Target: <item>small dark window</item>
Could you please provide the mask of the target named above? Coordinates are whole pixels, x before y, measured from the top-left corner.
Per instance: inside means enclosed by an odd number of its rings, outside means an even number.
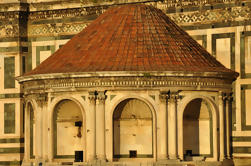
[[[186,156],[192,156],[192,150],[186,150]]]
[[[83,162],[83,151],[75,151],[75,158],[74,162]]]
[[[135,150],[130,150],[129,153],[129,157],[132,158],[136,158],[137,156],[137,151]]]

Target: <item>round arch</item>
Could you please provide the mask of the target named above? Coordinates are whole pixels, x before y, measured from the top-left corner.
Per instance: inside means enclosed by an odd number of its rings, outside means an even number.
[[[211,112],[212,118],[212,124],[213,128],[212,131],[213,139],[212,137],[213,143],[213,147],[212,145],[213,151],[213,156],[214,157],[205,159],[208,161],[213,160],[213,161],[217,161],[218,155],[218,137],[217,133],[218,119],[218,109],[215,102],[211,97],[199,94],[191,94],[193,95],[188,95],[183,98],[180,103],[181,103],[178,107],[177,119],[178,127],[178,153],[181,160],[184,160],[183,149],[184,151],[183,138],[183,116],[187,105],[191,102],[196,99],[201,99],[208,104],[209,107]]]
[[[152,117],[152,156],[147,156],[150,158],[156,159],[156,114],[155,110],[156,110],[153,105],[153,103],[151,103],[150,99],[145,98],[145,97],[133,95],[126,95],[128,96],[116,97],[116,98],[113,103],[109,113],[109,119],[111,119],[111,126],[112,132],[111,137],[112,143],[111,141],[112,151],[111,151],[113,155],[114,153],[113,145],[114,139],[114,135],[113,120],[113,116],[117,106],[123,102],[127,100],[132,99],[138,100],[145,104],[146,104],[147,108],[148,107]],[[112,158],[114,158],[114,157],[112,154]],[[147,157],[146,155],[145,157]]]
[[[70,126],[66,126],[70,124],[71,122],[71,128],[75,127],[77,132],[75,138],[80,138],[82,143],[81,144],[82,148],[77,147],[76,153],[80,154],[83,157],[80,157],[81,160],[86,161],[87,157],[86,148],[87,143],[86,134],[86,113],[84,107],[80,102],[79,100],[73,97],[65,96],[60,96],[62,97],[55,98],[50,105],[49,109],[49,113],[50,129],[51,127],[50,134],[50,140],[51,140],[49,145],[50,147],[50,159],[57,158],[66,159],[69,157],[73,159],[75,158],[72,156],[76,154],[66,155],[62,154],[62,151],[58,156],[57,151],[55,146],[56,142],[55,137],[55,133],[57,133],[57,129],[55,125],[56,121],[55,122],[57,108],[61,103],[65,101],[72,102],[73,105],[79,109],[82,119],[61,120],[62,122],[65,121],[64,128],[68,128],[70,132]],[[82,152],[80,151],[83,151],[83,155],[81,154]],[[67,121],[69,122],[67,125]]]

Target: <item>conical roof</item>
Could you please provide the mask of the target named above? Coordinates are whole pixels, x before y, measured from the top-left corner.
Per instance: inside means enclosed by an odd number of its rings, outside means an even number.
[[[201,46],[176,24],[165,14],[160,10],[154,7],[141,4],[135,4],[131,5],[127,5],[111,8],[101,15],[86,28],[74,37],[60,49],[43,62],[35,69],[25,74],[25,76],[39,74],[64,73],[89,72],[120,71],[175,71],[198,72],[220,72],[230,74],[235,72],[226,68],[212,56]]]

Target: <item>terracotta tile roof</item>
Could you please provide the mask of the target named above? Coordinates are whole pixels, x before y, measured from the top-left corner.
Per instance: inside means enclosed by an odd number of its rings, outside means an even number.
[[[85,72],[106,71],[177,71],[216,72],[233,73],[232,70],[227,69],[212,56],[202,47],[160,10],[153,7],[140,4],[127,5],[111,8],[100,16],[81,32],[75,36],[65,45],[37,67],[24,75],[59,73]]]

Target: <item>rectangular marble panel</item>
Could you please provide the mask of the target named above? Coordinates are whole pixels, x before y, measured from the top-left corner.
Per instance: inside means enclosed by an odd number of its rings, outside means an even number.
[[[230,68],[231,68],[231,49],[230,44],[231,46],[231,42],[230,38],[220,38],[216,40],[216,59],[222,63],[225,67]]]
[[[4,87],[5,89],[10,88],[15,88],[15,58],[14,56],[12,57],[5,57],[4,60]]]
[[[246,107],[245,106],[246,110],[245,109],[246,112],[246,118],[245,116],[246,120],[246,125],[251,125],[251,89],[246,89],[245,92],[245,99],[246,99],[245,103]]]
[[[15,103],[8,103],[4,104],[4,133],[7,134],[15,133]]]
[[[247,36],[246,38],[245,36],[245,72],[247,73],[251,73],[251,36]]]

